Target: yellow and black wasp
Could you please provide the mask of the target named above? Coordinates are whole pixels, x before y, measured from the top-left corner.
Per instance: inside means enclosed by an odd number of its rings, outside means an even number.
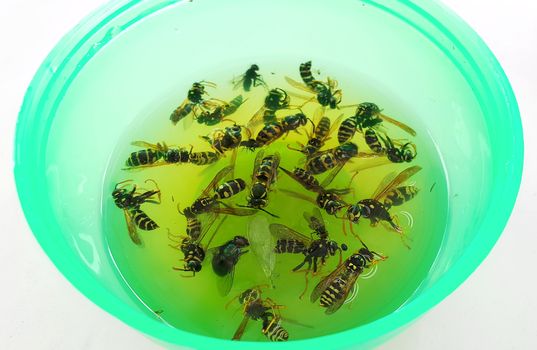
[[[154,180],[146,180],[146,184],[149,181],[154,183],[156,190],[143,190],[141,193],[135,184],[130,190],[125,187],[130,184],[131,180],[127,180],[116,184],[112,193],[113,200],[117,207],[123,210],[130,238],[137,245],[143,244],[137,232],[137,228],[148,231],[154,230],[160,226],[154,221],[140,208],[142,204],[147,203],[160,204],[160,191]]]
[[[241,340],[250,319],[255,321],[262,320],[262,325],[261,332],[271,341],[287,341],[289,336],[288,332],[281,326],[281,318],[279,311],[283,306],[275,304],[270,298],[261,298],[261,289],[258,287],[254,287],[246,290],[239,295],[238,299],[243,308],[243,318],[240,324],[234,334],[231,340]]]
[[[246,72],[239,77],[233,80],[232,83],[234,85],[234,89],[238,89],[242,85],[243,90],[249,92],[252,87],[262,86],[268,89],[267,85],[262,78],[262,76],[258,73],[259,67],[257,64],[252,64],[246,71]]]
[[[249,138],[251,131],[239,125],[235,124],[226,128],[222,129],[217,129],[213,130],[211,134],[206,136],[201,136],[201,138],[207,141],[211,146],[218,154],[223,155],[227,151],[236,149],[237,147],[241,145],[242,139],[243,130],[245,130]]]
[[[408,142],[401,144],[400,141],[393,141],[388,135],[384,134],[384,136],[378,131],[373,128],[366,128],[364,134],[365,142],[373,152],[379,155],[385,155],[390,162],[395,163],[411,162],[417,155],[416,145],[412,142]]]
[[[318,283],[314,289],[310,297],[310,301],[314,304],[320,297],[320,306],[326,308],[325,313],[331,314],[337,311],[344,303],[355,284],[358,278],[365,269],[369,268],[378,262],[387,259],[387,258],[369,250],[365,245],[356,253],[350,256],[332,272]]]
[[[306,132],[308,137],[308,141],[305,145],[299,144],[300,148],[298,149],[288,146],[289,149],[295,150],[301,152],[309,158],[316,154],[324,145],[327,140],[330,139],[330,135],[335,131],[335,127],[338,125],[342,118],[342,116],[338,117],[332,124],[330,120],[327,116],[322,116],[323,109],[317,109],[315,112],[314,119],[312,123],[313,127],[312,133]]]
[[[290,115],[278,120],[265,124],[263,128],[259,131],[255,139],[251,139],[241,142],[241,146],[245,147],[251,150],[268,145],[280,138],[286,136],[289,132],[294,131],[298,133],[298,128],[305,125],[309,119],[302,113],[298,113],[296,114]]]
[[[370,219],[371,225],[375,226],[380,222],[385,222],[389,224],[391,228],[400,234],[403,242],[408,247],[404,240],[403,231],[401,227],[396,223],[396,218],[389,214],[389,209],[395,205],[400,205],[411,199],[418,193],[418,189],[414,186],[398,186],[400,185],[422,169],[420,166],[413,166],[404,170],[396,175],[392,174],[388,174],[379,185],[377,189],[371,198],[361,200],[354,204],[348,206],[345,216],[351,224],[352,231],[352,224],[358,222],[360,218]]]
[[[207,100],[203,97],[208,94],[205,89],[207,87],[216,87],[216,84],[206,81],[202,81],[198,82],[195,82],[189,90],[186,98],[179,107],[178,107],[170,114],[170,119],[175,126],[180,120],[186,117],[193,112],[196,117],[199,112],[211,107],[212,106],[216,106],[219,104],[215,104],[213,100]]]
[[[213,126],[223,121],[228,120],[225,118],[236,112],[239,107],[246,101],[242,95],[238,95],[230,101],[228,102],[221,101],[219,104],[215,102],[216,106],[210,110],[204,110],[196,117],[196,121],[200,124],[204,124],[208,126]]]
[[[259,125],[268,123],[276,121],[276,111],[284,109],[288,109],[290,106],[290,97],[286,91],[280,88],[275,88],[270,90],[265,98],[263,106],[256,112],[247,124],[246,127],[251,130],[256,129]]]
[[[306,162],[305,169],[312,174],[315,175],[321,174],[329,170],[333,169],[334,177],[351,158],[358,156],[358,146],[351,142],[347,142],[336,147],[325,151],[319,152],[310,157]]]
[[[352,139],[356,132],[357,131],[363,132],[363,130],[370,128],[377,128],[381,126],[383,121],[385,121],[397,126],[414,137],[417,133],[411,127],[388,116],[382,113],[382,111],[376,104],[369,102],[365,102],[359,104],[354,114],[343,121],[340,126],[338,132],[338,139],[339,143],[345,143]]]
[[[342,98],[342,90],[337,89],[338,83],[335,79],[327,78],[326,82],[319,81],[312,76],[311,69],[312,63],[309,61],[300,65],[300,74],[304,83],[298,82],[289,77],[285,77],[286,81],[292,86],[307,92],[315,94],[317,102],[323,107],[329,107],[332,109],[336,109],[341,102]]]
[[[310,228],[314,230],[310,238],[282,224],[274,223],[270,224],[269,228],[271,233],[276,239],[275,253],[280,254],[287,253],[304,255],[303,261],[292,269],[293,272],[299,271],[306,263],[307,266],[305,270],[306,282],[305,288],[300,298],[306,293],[308,286],[308,275],[310,271],[314,276],[320,268],[318,262],[322,266],[326,263],[326,259],[330,256],[334,256],[339,251],[339,263],[341,263],[342,255],[342,251],[348,250],[345,244],[338,245],[336,241],[330,239],[319,209],[315,208],[313,214],[304,214]],[[313,234],[319,237],[314,240]]]
[[[277,152],[271,155],[265,156],[263,150],[260,150],[257,154],[255,159],[249,196],[247,198],[247,205],[242,207],[252,208],[263,211],[272,216],[278,217],[264,209],[268,204],[268,195],[271,187],[276,180],[278,167],[280,162],[280,156]]]
[[[153,144],[143,141],[133,141],[132,145],[144,148],[144,149],[137,151],[131,153],[126,162],[126,166],[129,168],[134,168],[151,167],[161,165],[187,163],[190,159],[190,152],[185,148],[176,148],[168,147],[165,142]]]

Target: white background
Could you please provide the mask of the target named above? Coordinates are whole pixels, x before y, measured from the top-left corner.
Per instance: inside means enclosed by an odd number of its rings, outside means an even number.
[[[60,38],[88,13],[105,1],[101,0],[25,0],[0,0],[0,232],[0,349],[159,349],[157,345],[99,309],[72,287],[56,270],[35,241],[23,217],[15,190],[12,172],[13,135],[18,111],[26,88],[39,65]],[[522,187],[514,212],[504,233],[491,254],[467,282],[438,306],[414,324],[405,332],[384,345],[381,349],[537,349],[537,204],[537,120],[537,2],[532,0],[489,1],[479,0],[444,0],[478,32],[495,53],[509,77],[519,101],[526,137],[525,166]]]

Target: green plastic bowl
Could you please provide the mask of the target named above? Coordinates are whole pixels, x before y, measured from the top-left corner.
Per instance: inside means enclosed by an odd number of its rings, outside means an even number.
[[[406,101],[436,144],[445,169],[450,199],[445,238],[433,268],[413,298],[395,312],[366,325],[328,336],[278,344],[279,349],[328,348],[346,349],[372,346],[381,342],[437,304],[465,280],[485,258],[500,235],[511,212],[519,187],[523,158],[523,140],[517,103],[503,71],[489,49],[469,27],[442,5],[428,0],[401,1],[315,0],[196,0],[192,2],[147,0],[143,1],[114,1],[97,10],[63,38],[42,64],[28,89],[20,114],[16,133],[15,174],[19,196],[27,219],[37,239],[56,266],[77,289],[102,308],[133,327],[165,344],[207,349],[267,349],[277,346],[271,343],[232,342],[198,335],[169,327],[155,319],[132,294],[118,275],[105,244],[101,221],[102,183],[110,154],[124,130],[147,108],[149,101],[159,101],[171,91],[183,91],[192,82],[236,62],[260,62],[267,58],[283,62],[322,59],[347,72],[345,79],[355,76],[367,77],[390,98]]]

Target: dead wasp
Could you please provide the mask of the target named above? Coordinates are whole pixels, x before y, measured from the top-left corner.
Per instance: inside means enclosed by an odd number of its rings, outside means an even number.
[[[312,123],[313,129],[311,133],[306,132],[308,137],[308,141],[305,145],[299,144],[301,148],[297,149],[289,146],[287,148],[298,151],[302,153],[308,157],[310,157],[319,152],[319,151],[324,145],[334,131],[336,126],[339,122],[343,116],[338,117],[332,124],[329,117],[322,116],[322,109],[315,110],[314,120]]]
[[[141,240],[137,232],[137,228],[148,231],[153,230],[159,227],[155,221],[154,221],[144,212],[140,208],[142,204],[147,203],[160,204],[160,191],[154,180],[146,180],[146,184],[149,181],[153,182],[157,188],[156,190],[144,190],[143,192],[139,192],[136,185],[132,185],[132,189],[128,190],[125,186],[132,181],[130,179],[116,184],[112,193],[112,195],[115,205],[119,208],[123,210],[130,238],[135,244],[140,245],[142,244]],[[152,199],[157,196],[158,200]]]
[[[276,88],[270,90],[265,98],[263,106],[256,112],[247,124],[246,127],[251,130],[262,124],[265,124],[276,121],[276,111],[284,109],[288,109],[290,106],[290,98],[286,91],[280,88]]]
[[[347,251],[347,247],[344,243],[340,246],[335,240],[330,240],[319,209],[314,209],[313,217],[305,213],[305,217],[309,224],[310,228],[314,229],[314,234],[318,235],[317,239],[310,238],[284,225],[275,223],[270,224],[269,228],[272,235],[277,239],[274,251],[279,254],[288,253],[305,255],[303,261],[291,270],[295,272],[298,271],[306,264],[305,274],[306,282],[304,291],[300,296],[301,299],[308,287],[308,275],[310,271],[314,276],[318,271],[318,262],[321,266],[326,263],[326,259],[330,256],[334,256],[339,251],[339,263],[341,263],[342,255],[342,251]]]
[[[350,256],[332,272],[318,283],[314,289],[310,297],[311,303],[316,302],[320,297],[320,306],[326,308],[325,313],[331,314],[337,311],[343,304],[356,283],[357,279],[365,269],[369,268],[374,264],[387,258],[369,250],[365,245],[356,253]]]
[[[277,171],[280,161],[280,156],[278,152],[272,155],[264,156],[263,150],[260,150],[257,154],[254,162],[254,166],[252,176],[252,181],[249,195],[247,199],[247,205],[241,207],[254,208],[263,211],[272,216],[277,217],[277,216],[263,209],[268,205],[268,194],[272,185],[275,181],[277,176]]]
[[[143,150],[132,152],[125,163],[127,167],[132,168],[148,167],[167,164],[172,164],[185,163],[189,162],[189,151],[184,148],[170,148],[164,142],[155,144],[153,144],[143,141],[133,141],[132,145],[145,148]]]
[[[366,128],[364,134],[365,142],[374,153],[381,155],[381,154],[385,155],[390,162],[395,163],[411,162],[417,155],[416,145],[411,142],[407,142],[401,145],[399,141],[395,142],[388,135],[384,134],[384,136],[378,131],[373,128]]]
[[[216,86],[213,82],[201,81],[199,82],[195,82],[189,90],[186,98],[179,107],[178,107],[170,114],[170,119],[175,126],[180,120],[186,117],[192,112],[197,115],[199,111],[210,107],[214,105],[212,100],[207,100],[203,97],[208,94],[205,90],[206,86],[215,88]]]
[[[268,88],[267,84],[264,81],[259,73],[256,72],[260,69],[257,64],[252,64],[246,71],[246,72],[239,77],[233,80],[231,84],[234,84],[234,89],[238,89],[242,85],[243,90],[249,92],[252,87],[262,86]]]
[[[285,136],[292,131],[298,132],[297,129],[307,123],[308,119],[303,113],[298,113],[296,114],[287,116],[281,119],[265,124],[263,128],[258,133],[255,139],[250,139],[241,143],[242,146],[252,150],[261,147],[269,145],[278,139]]]
[[[410,127],[405,124],[394,119],[382,113],[381,109],[376,104],[369,102],[365,102],[359,104],[354,114],[343,121],[340,126],[338,132],[338,139],[339,143],[345,143],[352,139],[356,132],[357,131],[363,132],[364,129],[378,127],[385,121],[397,126],[414,137],[417,133]]]
[[[240,324],[234,334],[231,340],[241,340],[250,319],[255,321],[262,320],[262,325],[261,332],[271,341],[287,341],[289,336],[287,331],[281,326],[280,322],[282,318],[279,314],[279,309],[284,307],[280,305],[276,305],[270,298],[261,299],[261,289],[258,287],[254,287],[246,290],[233,300],[238,298],[239,302],[243,307],[243,318]]]
[[[210,135],[200,137],[205,140],[210,144],[212,148],[220,154],[224,154],[226,151],[232,150],[236,148],[241,145],[242,137],[242,133],[245,129],[248,135],[250,135],[249,130],[242,127],[242,126],[236,124],[222,129],[214,129]]]
[[[352,158],[358,155],[358,146],[352,142],[348,142],[328,150],[316,153],[308,159],[305,166],[306,170],[315,175],[323,173],[329,170],[334,169],[336,173]]]
[[[352,232],[352,224],[358,222],[360,218],[365,218],[370,220],[372,226],[376,225],[380,222],[386,222],[397,232],[401,235],[403,242],[408,247],[404,239],[403,232],[396,222],[395,218],[391,216],[388,210],[395,203],[402,203],[413,198],[417,191],[410,190],[408,194],[406,190],[401,190],[400,185],[422,169],[420,166],[413,166],[404,170],[396,176],[390,174],[384,178],[371,198],[360,200],[356,204],[348,206],[345,216],[350,223],[350,227]]]
[[[222,102],[218,104],[211,110],[204,110],[196,117],[196,121],[200,124],[204,124],[208,126],[212,126],[217,124],[225,120],[230,115],[236,112],[239,107],[245,102],[242,95],[238,95],[229,102]]]

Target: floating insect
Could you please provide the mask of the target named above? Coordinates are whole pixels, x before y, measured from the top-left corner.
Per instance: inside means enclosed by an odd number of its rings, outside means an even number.
[[[112,193],[113,200],[117,207],[123,210],[130,238],[136,244],[141,246],[142,243],[137,231],[137,228],[148,231],[158,228],[158,224],[154,221],[140,208],[142,204],[147,203],[160,204],[160,191],[156,183],[152,180],[146,180],[146,184],[149,181],[154,183],[156,190],[143,190],[142,192],[138,191],[137,186],[133,184],[132,189],[128,190],[126,187],[132,180],[127,180],[116,184]],[[156,195],[158,199],[154,199]]]
[[[351,142],[346,142],[334,148],[324,151],[315,154],[308,159],[305,166],[305,169],[314,175],[320,174],[332,169],[334,169],[334,175],[330,175],[335,177],[337,174],[350,159],[358,155],[358,146]]]
[[[325,265],[327,257],[335,255],[339,251],[340,263],[342,258],[342,251],[347,250],[347,246],[343,243],[340,247],[337,242],[328,239],[328,234],[320,213],[317,209],[314,217],[306,217],[310,226],[314,226],[316,235],[320,233],[320,237],[316,239],[310,238],[284,225],[280,224],[274,223],[269,226],[271,233],[277,240],[275,250],[276,253],[280,254],[284,253],[303,254],[304,258],[302,262],[291,270],[297,272],[306,264],[305,274],[306,282],[305,288],[300,298],[306,293],[308,285],[308,275],[310,271],[314,276],[318,271],[318,263]]]
[[[227,119],[225,118],[237,111],[237,109],[247,100],[244,100],[242,95],[235,96],[235,98],[228,102],[222,102],[214,107],[212,110],[205,110],[197,116],[196,121],[200,124],[204,124],[208,126],[213,126]]]
[[[286,91],[280,88],[276,88],[270,90],[265,98],[263,106],[255,113],[246,126],[249,130],[254,130],[258,125],[270,123],[276,121],[276,111],[289,108],[290,106],[290,98]]]
[[[215,83],[204,81],[199,82],[195,82],[189,90],[186,98],[181,105],[174,110],[170,115],[170,119],[175,126],[181,119],[187,117],[192,111],[196,117],[197,113],[212,106],[217,106],[217,104],[215,105],[213,100],[205,100],[204,97],[208,93],[205,91],[205,87],[216,87]]]
[[[363,271],[379,261],[384,260],[387,258],[369,250],[365,245],[358,252],[350,256],[332,272],[318,283],[314,289],[310,297],[310,301],[314,304],[320,297],[320,306],[326,308],[325,313],[331,314],[337,311],[344,303],[355,284],[357,279]]]
[[[170,148],[164,142],[155,144],[153,144],[143,141],[135,141],[130,144],[146,149],[132,152],[125,163],[128,168],[139,168],[170,164],[189,163],[190,153],[186,148]]]
[[[234,89],[238,89],[242,85],[243,90],[249,92],[252,87],[262,86],[268,89],[267,85],[262,78],[262,77],[258,72],[259,68],[257,64],[252,64],[246,71],[246,72],[239,77],[233,80],[232,82],[234,85]]]
[[[209,251],[212,255],[212,268],[216,275],[221,277],[217,279],[217,284],[220,294],[224,296],[228,294],[233,284],[235,267],[242,255],[248,252],[248,250],[242,250],[250,245],[247,238],[242,236],[236,236],[222,245],[211,249]]]
[[[301,144],[299,149],[293,148],[288,146],[289,149],[295,150],[300,152],[307,156],[308,158],[314,155],[324,146],[325,142],[329,139],[331,134],[335,131],[335,126],[337,126],[342,118],[342,116],[338,117],[332,124],[328,117],[324,116],[317,111],[322,112],[322,109],[319,109],[315,112],[313,124],[313,129],[311,134],[307,132],[308,141],[305,145]]]
[[[303,113],[299,113],[287,116],[278,121],[278,120],[265,124],[263,128],[258,133],[255,139],[250,139],[241,143],[241,146],[245,147],[251,150],[268,145],[280,138],[285,136],[292,131],[298,132],[297,129],[307,123],[308,119]]]
[[[197,165],[207,165],[212,164],[218,161],[221,157],[219,153],[208,151],[192,152],[192,147],[189,153],[189,163]]]
[[[381,135],[381,139],[384,141],[385,147],[386,145],[385,152],[387,157],[391,162],[396,163],[411,162],[417,155],[416,145],[411,142],[407,142],[402,145],[399,148],[386,134],[384,139]]]
[[[256,216],[249,220],[248,226],[247,237],[250,243],[250,249],[253,253],[261,269],[274,288],[273,274],[276,261],[276,257],[274,251],[274,245],[275,243],[271,236],[267,219],[263,216]]]
[[[394,177],[392,173],[385,177],[371,198],[358,201],[356,204],[348,206],[345,216],[351,224],[350,228],[352,229],[352,223],[357,223],[360,218],[365,218],[370,220],[372,226],[376,225],[380,222],[386,222],[397,232],[401,235],[403,242],[408,247],[404,240],[402,228],[397,225],[395,217],[391,216],[388,210],[395,203],[402,203],[409,199],[413,198],[417,191],[412,190],[408,193],[400,191],[398,186],[407,180],[422,169],[420,166],[413,166],[404,170]],[[387,206],[380,201],[383,201],[389,205]]]
[[[261,332],[271,341],[287,341],[289,336],[288,333],[281,325],[281,317],[278,311],[284,306],[276,305],[270,298],[262,299],[261,296],[261,289],[258,287],[254,287],[246,290],[237,297],[241,305],[243,305],[243,318],[239,326],[233,335],[232,340],[240,340],[245,332],[248,323],[250,319],[255,321],[262,320],[262,325]]]
[[[343,121],[340,126],[338,132],[338,139],[339,143],[344,143],[350,141],[357,131],[363,131],[364,129],[378,127],[385,121],[397,126],[414,137],[417,133],[410,127],[405,124],[394,119],[382,113],[380,108],[376,104],[369,102],[365,102],[359,104],[354,114]]]
[[[272,155],[264,156],[263,150],[260,150],[257,154],[255,159],[249,196],[247,198],[247,205],[242,207],[254,208],[265,212],[274,217],[278,217],[264,209],[268,204],[268,194],[273,183],[276,181],[277,171],[280,161],[280,156],[277,152]]]
[[[236,148],[241,145],[243,128],[239,125],[235,125],[227,127],[223,129],[214,129],[210,136],[201,136],[201,138],[209,142],[212,148],[220,154],[223,154],[227,151],[232,150]],[[249,131],[250,130],[246,129],[247,134],[250,135]]]

